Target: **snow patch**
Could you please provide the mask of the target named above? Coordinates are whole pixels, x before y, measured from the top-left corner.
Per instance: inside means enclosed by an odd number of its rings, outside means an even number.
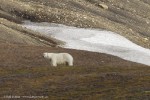
[[[50,23],[42,22],[44,23],[37,23],[33,22],[25,21],[23,25],[23,27],[25,27],[39,32],[44,35],[48,36],[52,36],[56,38],[65,42],[66,42],[64,48],[68,48],[75,49],[91,51],[109,54],[117,56],[123,59],[135,62],[140,63],[147,65],[150,65],[150,50],[135,44],[122,36],[119,35],[113,32],[101,30],[99,29],[88,29],[72,27],[67,26],[58,24]]]

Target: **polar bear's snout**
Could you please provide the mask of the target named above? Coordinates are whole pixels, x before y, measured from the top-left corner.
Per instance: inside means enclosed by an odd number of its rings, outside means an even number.
[[[57,66],[57,64],[65,64],[69,66],[73,66],[73,57],[68,53],[43,53],[43,57],[50,60],[51,65],[53,66]]]

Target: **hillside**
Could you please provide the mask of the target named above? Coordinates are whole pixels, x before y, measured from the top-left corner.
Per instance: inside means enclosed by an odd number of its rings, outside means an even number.
[[[63,42],[59,40],[57,40],[51,37],[47,37],[43,36],[39,33],[32,31],[22,27],[22,26],[13,22],[11,22],[6,19],[0,18],[0,27],[1,25],[0,29],[1,27],[0,34],[1,32],[0,37],[1,35],[0,40],[1,42],[0,43],[16,44],[27,45],[39,45],[43,46],[41,45],[50,46],[54,46],[63,44]]]
[[[150,4],[148,0],[95,0],[54,0],[56,1],[50,0],[1,0],[0,12],[0,16],[1,16],[19,23],[21,19],[28,19],[34,21],[43,21],[57,23],[74,26],[81,27],[88,27],[99,28],[113,31],[126,37],[134,42],[143,46],[149,48],[150,42],[149,38],[150,34],[150,30],[149,26],[150,22],[150,17],[149,19],[150,13],[148,12],[150,9]],[[104,9],[102,5],[107,5],[108,9]]]
[[[4,100],[9,98],[14,100],[18,99],[25,100],[33,98],[37,100],[100,100],[150,100],[150,67],[148,66],[137,63],[124,60],[118,57],[106,54],[86,51],[62,48],[59,46],[65,44],[65,43],[50,36],[44,36],[37,32],[33,31],[21,26],[24,20],[29,20],[37,22],[44,22],[57,23],[72,26],[87,28],[98,28],[113,31],[127,38],[133,42],[147,48],[150,48],[150,12],[149,14],[150,6],[150,0],[0,0],[0,99]],[[63,65],[56,67],[51,67],[49,61],[43,58],[42,53],[45,52],[69,52],[74,58],[74,66],[70,67]]]
[[[1,55],[0,60],[0,87],[1,91],[0,92],[0,96],[2,99],[7,98],[10,96],[18,96],[21,100],[25,100],[31,98],[36,98],[36,100],[42,100],[40,99],[49,100],[58,100],[62,99],[66,100],[71,99],[75,100],[77,99],[88,100],[86,99],[93,100],[100,100],[98,99],[106,100],[113,99],[118,100],[123,99],[148,100],[150,97],[149,93],[150,85],[150,68],[146,66],[140,64],[134,63],[120,59],[120,58],[109,55],[99,53],[95,53],[84,51],[75,50],[67,49],[53,48],[42,46],[33,46],[11,45],[1,44],[0,55]],[[53,52],[67,52],[74,56],[74,67],[63,66],[63,65],[56,67],[51,67],[48,60],[44,59],[41,54],[46,51]],[[10,97],[15,99],[17,97]]]

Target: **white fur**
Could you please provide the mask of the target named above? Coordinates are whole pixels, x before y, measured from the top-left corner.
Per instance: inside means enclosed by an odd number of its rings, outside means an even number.
[[[44,58],[50,59],[51,61],[52,66],[57,66],[57,64],[68,64],[69,66],[73,66],[73,57],[68,53],[43,53]]]

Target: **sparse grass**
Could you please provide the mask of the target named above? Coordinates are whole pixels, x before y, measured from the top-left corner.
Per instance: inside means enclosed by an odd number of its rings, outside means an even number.
[[[123,68],[102,66],[98,67],[81,67],[77,66],[71,67],[64,66],[54,67],[46,67],[42,66],[44,67],[37,67],[25,68],[27,67],[19,68],[15,68],[10,70],[9,68],[0,68],[6,73],[1,73],[0,83],[1,81],[0,87],[2,90],[0,93],[1,98],[5,95],[17,95],[21,96],[23,95],[44,96],[48,96],[47,100],[52,99],[57,99],[55,100],[64,99],[73,99],[96,100],[103,99],[105,100],[112,99],[120,100],[125,99],[132,99],[141,100],[142,97],[144,100],[148,100],[150,97],[150,95],[148,91],[150,90],[149,85],[150,87],[150,74],[149,76],[150,71],[148,67],[138,68]]]
[[[93,100],[97,100],[101,99],[108,100],[116,99],[120,100],[124,99],[147,100],[150,98],[150,93],[147,91],[150,91],[150,67],[135,63],[129,62],[113,56],[104,54],[87,52],[85,51],[80,51],[58,48],[53,48],[37,46],[31,46],[7,45],[0,45],[1,49],[0,50],[1,57],[0,58],[0,97],[3,97],[7,95],[28,96],[45,96],[49,98],[42,98],[45,100],[60,100],[64,99],[66,100],[70,99]],[[73,55],[75,61],[74,64],[76,66],[70,67],[61,65],[58,67],[51,67],[48,61],[45,60],[41,55],[44,51],[55,52],[67,52]],[[37,97],[36,100],[42,100]],[[103,63],[100,61],[104,61]],[[26,99],[28,98],[23,98]]]
[[[1,43],[0,56],[1,54],[0,61],[0,98],[8,95],[21,96],[45,96],[49,98],[42,98],[45,100],[60,100],[65,99],[63,100],[73,99],[90,100],[94,100],[105,99],[103,100],[116,99],[120,100],[125,99],[144,99],[148,100],[150,96],[149,92],[150,88],[149,89],[150,83],[150,67],[120,59],[120,58],[109,55],[98,53],[65,49],[59,48],[55,48],[36,46],[31,46],[9,45],[2,45]],[[46,51],[51,52],[67,52],[74,56],[74,66],[72,67],[61,65],[57,67],[51,67],[48,61],[43,58],[41,54]],[[40,100],[42,99],[37,97],[36,100]],[[21,99],[27,99],[26,97]]]

